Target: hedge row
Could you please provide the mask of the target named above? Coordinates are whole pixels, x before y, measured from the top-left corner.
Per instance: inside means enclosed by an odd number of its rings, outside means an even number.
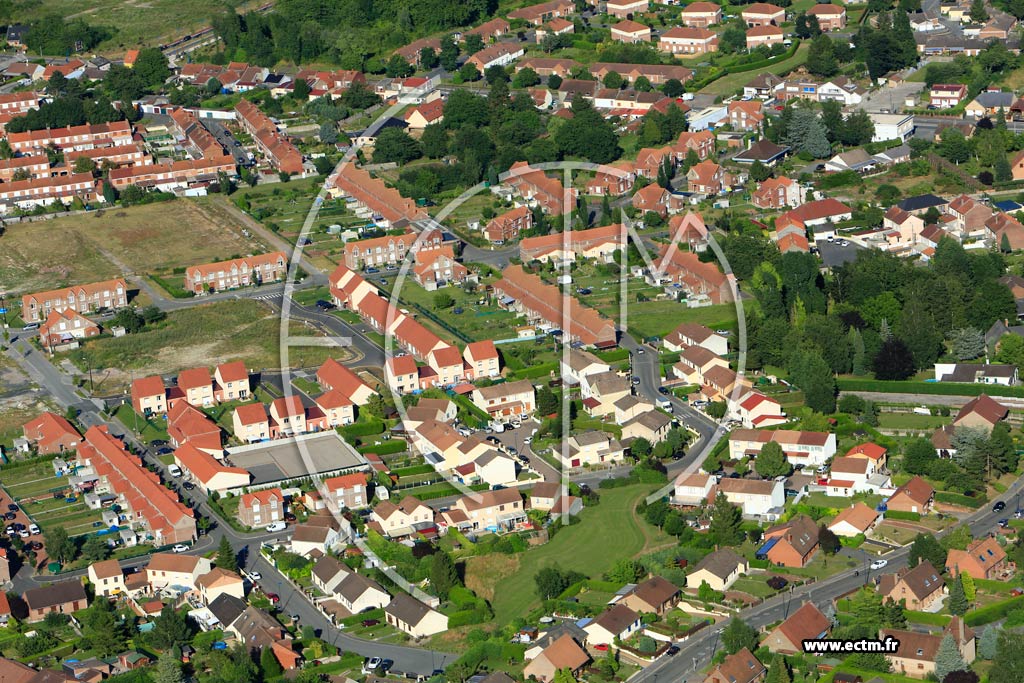
[[[1012,387],[984,384],[969,384],[914,381],[885,381],[881,380],[840,378],[837,382],[840,391],[851,391],[889,393],[896,393],[976,396],[984,393],[994,396],[1024,397],[1024,387]]]
[[[392,473],[400,477],[431,473],[435,471],[432,465],[425,464],[393,469]]]
[[[1005,617],[1012,611],[1020,607],[1024,607],[1024,596],[1018,596],[977,609],[967,613],[964,619],[967,626],[973,627],[987,624]]]
[[[894,511],[888,511],[884,514],[887,519],[891,519],[907,521],[920,521],[921,517],[919,513],[899,511],[892,510]]]
[[[408,446],[404,440],[398,439],[391,439],[375,445],[366,445],[362,446],[357,449],[361,454],[372,453],[379,455],[385,455],[399,453],[406,450]]]
[[[385,430],[385,423],[380,420],[372,420],[374,421],[358,422],[342,427],[340,431],[342,436],[350,438],[368,436],[379,434]]]
[[[987,502],[987,497],[970,497],[952,492],[940,491],[935,493],[935,501],[976,509],[980,507]]]

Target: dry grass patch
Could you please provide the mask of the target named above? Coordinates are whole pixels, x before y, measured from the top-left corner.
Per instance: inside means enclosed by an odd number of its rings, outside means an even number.
[[[466,563],[466,586],[480,597],[493,602],[496,587],[504,579],[516,573],[519,568],[521,558],[517,555],[507,555],[494,553],[484,556],[477,556],[469,558]]]

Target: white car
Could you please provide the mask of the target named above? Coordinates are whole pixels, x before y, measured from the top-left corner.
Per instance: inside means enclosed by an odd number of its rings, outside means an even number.
[[[182,477],[182,471],[178,465],[174,464],[170,464],[167,468],[168,472],[172,477],[177,478]]]
[[[253,571],[255,572],[249,572],[248,574],[248,578],[253,581],[258,581],[262,579],[262,576],[260,572],[259,572]]]
[[[41,531],[37,524],[33,523],[29,525],[29,532],[33,535],[37,535],[41,533]]]
[[[870,564],[870,568],[875,570],[884,568],[888,565],[888,561],[883,559],[879,559],[874,561]]]
[[[188,551],[189,547],[184,544],[177,544],[172,547],[172,551],[175,553],[183,553]]]
[[[364,669],[367,671],[371,671],[376,669],[380,666],[382,661],[380,657],[371,657],[365,662]]]
[[[266,531],[269,533],[274,533],[279,532],[285,530],[287,526],[285,522],[279,521],[270,524],[266,526]]]

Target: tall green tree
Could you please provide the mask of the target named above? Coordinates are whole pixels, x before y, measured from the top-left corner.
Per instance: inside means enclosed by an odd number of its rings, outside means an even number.
[[[960,671],[968,668],[961,655],[958,647],[952,635],[946,633],[943,638],[935,656],[935,672],[936,676],[939,680],[943,680],[947,674],[953,671]]]
[[[1015,683],[1024,680],[1024,634],[1008,631],[1000,634],[997,649],[989,675],[989,683]]]
[[[729,654],[734,654],[744,648],[752,651],[757,649],[758,637],[758,632],[739,617],[733,617],[721,632],[721,639],[724,650]]]
[[[763,478],[770,479],[787,474],[791,471],[791,467],[780,445],[773,441],[765,444],[756,458],[754,467],[758,474]]]
[[[826,78],[830,77],[838,73],[839,67],[835,54],[835,47],[831,38],[824,34],[819,34],[812,42],[807,54],[806,67],[810,73]]]
[[[459,584],[459,577],[457,569],[450,556],[444,550],[438,550],[431,556],[430,575],[431,585],[438,596],[443,599],[447,599],[448,594],[451,589]]]
[[[735,546],[742,540],[742,513],[740,509],[729,502],[724,493],[719,492],[714,501],[711,509],[710,518],[709,534],[720,546]]]
[[[962,581],[959,575],[951,581],[947,606],[951,614],[962,616],[967,612],[969,605],[965,593]]]
[[[75,544],[69,537],[64,527],[54,526],[44,532],[44,543],[49,557],[63,564],[67,563],[74,559],[76,552],[76,548]]]
[[[947,552],[935,538],[932,534],[922,532],[917,535],[912,542],[908,557],[908,565],[912,568],[917,566],[922,560],[926,560],[931,563],[933,567],[938,568],[944,567]]]
[[[153,679],[154,683],[184,683],[185,680],[182,672],[180,660],[175,659],[170,653],[164,653],[159,656],[156,666]]]
[[[116,654],[124,650],[127,642],[127,638],[123,624],[118,618],[109,599],[101,596],[95,599],[93,603],[85,612],[81,620],[82,632],[90,647],[100,658]]]
[[[215,559],[216,566],[227,571],[238,572],[238,567],[237,554],[232,547],[228,538],[224,535],[221,539]]]

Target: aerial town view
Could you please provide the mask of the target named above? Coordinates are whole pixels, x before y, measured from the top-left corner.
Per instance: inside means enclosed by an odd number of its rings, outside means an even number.
[[[1024,0],[709,1],[657,0],[0,0],[0,683],[915,683],[1024,683]]]

